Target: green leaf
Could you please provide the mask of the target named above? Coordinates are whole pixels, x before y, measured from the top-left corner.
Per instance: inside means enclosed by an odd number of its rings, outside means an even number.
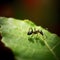
[[[15,59],[18,60],[60,60],[60,36],[59,38],[56,34],[52,33],[45,29],[40,26],[35,25],[34,23],[29,20],[20,20],[12,18],[10,18],[0,17],[0,27],[1,25],[0,30],[1,33],[3,38],[2,37],[2,41],[5,45],[5,46],[10,48],[13,52],[15,56]],[[33,30],[33,32],[35,28],[38,30],[42,31],[43,34],[42,34],[38,32],[37,34],[31,33],[33,34],[29,35],[28,34],[30,28],[34,29]]]

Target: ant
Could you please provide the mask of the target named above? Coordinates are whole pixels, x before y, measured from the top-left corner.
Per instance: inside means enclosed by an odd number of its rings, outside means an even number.
[[[29,35],[34,34],[41,33],[39,34],[43,35],[43,32],[39,30],[34,29],[34,32],[32,28],[31,27],[27,34]]]

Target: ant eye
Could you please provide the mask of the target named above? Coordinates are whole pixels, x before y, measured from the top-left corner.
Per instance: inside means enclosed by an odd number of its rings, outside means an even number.
[[[30,28],[27,34],[30,35],[33,33],[33,29],[31,28]]]

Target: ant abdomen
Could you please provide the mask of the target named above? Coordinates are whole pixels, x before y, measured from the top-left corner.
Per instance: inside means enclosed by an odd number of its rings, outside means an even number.
[[[33,33],[33,29],[31,28],[30,28],[27,34],[30,35]]]
[[[30,35],[33,33],[29,31],[27,34]]]

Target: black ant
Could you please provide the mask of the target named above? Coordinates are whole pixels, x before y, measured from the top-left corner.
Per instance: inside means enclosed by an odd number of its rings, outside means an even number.
[[[32,28],[31,27],[27,34],[29,35],[34,34],[41,33],[39,34],[43,35],[43,32],[39,30],[34,29],[34,32]]]

